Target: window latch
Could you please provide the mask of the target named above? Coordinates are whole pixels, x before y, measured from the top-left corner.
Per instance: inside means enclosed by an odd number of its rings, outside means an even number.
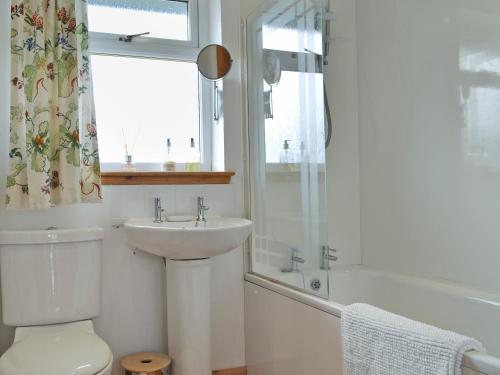
[[[134,38],[140,37],[141,36],[148,35],[151,33],[149,32],[145,32],[143,33],[127,35],[119,37],[119,41],[126,42],[132,42]]]

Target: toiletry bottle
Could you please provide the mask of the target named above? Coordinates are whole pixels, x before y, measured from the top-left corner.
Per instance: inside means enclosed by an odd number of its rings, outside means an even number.
[[[188,160],[186,164],[186,171],[192,172],[196,172],[200,170],[200,156],[199,151],[196,147],[195,143],[194,138],[190,138],[190,146],[188,156]]]
[[[304,141],[301,141],[299,151],[297,157],[296,162],[301,163],[308,162],[309,160],[309,159],[306,147]]]
[[[172,143],[170,138],[168,138],[167,141],[167,158],[165,162],[163,164],[163,170],[168,172],[172,172],[176,170],[176,163],[172,156]]]
[[[291,140],[284,140],[283,147],[279,154],[280,163],[285,164],[295,163],[294,162],[294,156],[292,151],[290,148],[290,144]]]
[[[299,149],[296,154],[295,158],[295,162],[293,170],[295,171],[299,171],[301,167],[301,164],[305,164],[309,163],[309,157],[304,141],[302,141],[301,140]]]

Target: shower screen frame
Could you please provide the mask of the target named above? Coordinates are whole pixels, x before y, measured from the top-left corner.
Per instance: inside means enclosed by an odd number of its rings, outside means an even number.
[[[250,269],[251,273],[323,298],[329,299],[329,271],[323,268],[323,248],[328,245],[328,225],[326,183],[325,124],[323,61],[323,23],[325,8],[323,1],[299,0],[279,0],[266,3],[249,16],[246,21],[246,58],[249,169],[250,185],[250,213],[255,225],[251,240]],[[271,85],[264,80],[263,62],[264,50],[276,55],[282,70],[279,82]],[[284,152],[282,142],[292,137],[290,152],[296,160],[291,161],[281,157]],[[269,117],[269,100],[266,95],[272,94],[273,117]],[[291,262],[292,254],[296,256],[297,262]]]

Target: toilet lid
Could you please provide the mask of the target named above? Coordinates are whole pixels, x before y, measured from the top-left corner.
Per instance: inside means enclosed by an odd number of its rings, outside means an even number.
[[[96,374],[108,366],[112,359],[112,354],[107,344],[94,333],[90,322],[81,322],[70,325],[24,328],[18,328],[18,330],[29,330],[20,334],[16,333],[16,338],[14,343],[0,359],[0,374],[19,375],[92,375]],[[90,329],[81,325],[83,323],[90,323]]]

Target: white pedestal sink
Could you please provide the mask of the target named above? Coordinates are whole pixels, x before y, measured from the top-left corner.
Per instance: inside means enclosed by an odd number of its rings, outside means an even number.
[[[245,219],[217,217],[218,218],[208,218],[206,222],[172,222],[154,223],[152,219],[130,219],[124,225],[128,242],[135,248],[162,257],[166,258],[167,293],[168,349],[173,361],[173,375],[212,375],[211,359],[210,298],[210,257],[225,253],[241,246],[251,232],[252,222]]]

